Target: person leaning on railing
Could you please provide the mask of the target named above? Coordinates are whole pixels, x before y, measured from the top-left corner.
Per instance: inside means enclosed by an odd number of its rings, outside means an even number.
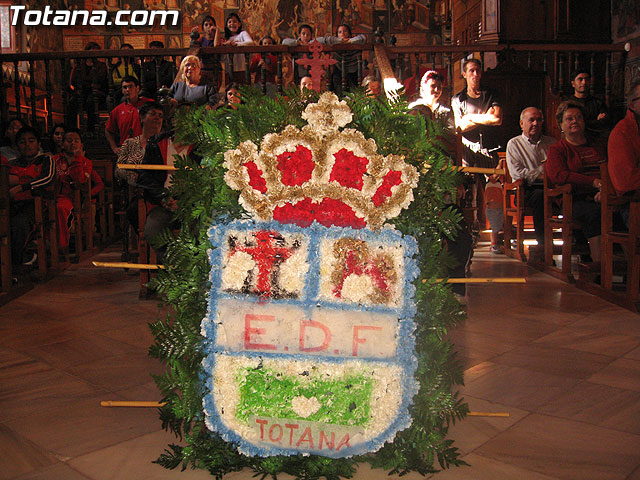
[[[358,86],[358,52],[354,51],[346,51],[342,52],[334,52],[334,58],[338,61],[334,66],[333,73],[331,77],[331,85],[330,89],[338,95],[343,95],[342,80],[343,75],[342,64],[344,60],[346,84],[346,90],[349,91],[353,88]],[[349,44],[364,44],[367,37],[363,34],[353,35],[350,25],[342,24],[337,27],[336,36],[328,35],[317,40],[328,45]]]
[[[250,60],[249,70],[254,76],[253,82],[256,84],[262,84],[262,70],[264,67],[265,73],[265,81],[275,92],[275,87],[277,71],[277,58],[275,55],[268,53],[255,53]],[[273,38],[269,36],[265,36],[260,41],[261,46],[275,45]]]
[[[225,25],[225,30],[224,37],[222,41],[222,45],[229,46],[247,46],[255,44],[247,31],[243,29],[243,25],[239,16],[235,13],[231,13],[227,18]],[[244,54],[239,53],[225,56],[225,63],[226,73],[230,81],[242,84],[246,84],[246,73],[247,67]]]
[[[220,73],[221,68],[219,55],[215,54],[211,55],[200,54],[200,58],[202,63],[202,75],[204,83],[212,84],[217,90],[221,82]],[[202,22],[203,35],[198,41],[201,47],[215,47],[219,46],[221,41],[220,36],[220,29],[217,27],[215,19],[210,15],[206,15]],[[195,26],[192,31],[197,32],[199,27]]]
[[[305,46],[313,41],[313,31],[311,25],[303,24],[298,27],[298,36],[296,39],[290,38],[286,38],[282,40],[282,44],[286,46]],[[292,61],[294,77],[294,83],[299,85],[302,78],[310,75],[308,67],[294,62],[298,59],[302,58],[302,54],[297,53],[292,55]]]

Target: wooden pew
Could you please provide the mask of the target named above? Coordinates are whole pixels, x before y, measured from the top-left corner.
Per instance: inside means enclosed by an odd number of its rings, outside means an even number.
[[[141,195],[138,199],[138,264],[157,264],[158,260],[155,250],[150,245],[144,234],[147,212],[147,208],[145,200]],[[150,292],[147,285],[154,275],[154,271],[147,269],[140,269],[140,284],[139,299],[145,299],[149,298]]]
[[[56,205],[56,194],[57,188],[55,183],[33,192],[35,216],[35,240],[37,245],[38,259],[38,272],[40,279],[45,279],[49,273],[56,272],[60,268],[58,244],[57,212]]]
[[[566,282],[574,283],[575,279],[571,271],[571,262],[573,235],[573,229],[577,226],[572,220],[572,185],[552,186],[545,174],[544,181],[544,234],[545,238],[544,253],[545,258],[544,267],[544,271],[549,274]],[[554,245],[553,246],[554,229],[561,229],[563,245],[562,246],[562,260],[560,268],[556,268],[553,261]],[[559,200],[561,203],[561,210],[560,214],[554,213],[554,206]]]
[[[10,292],[12,285],[12,271],[11,248],[10,213],[9,190],[9,168],[7,164],[0,166],[0,290],[5,293]]]
[[[96,207],[97,215],[99,216],[100,234],[101,246],[105,246],[115,238],[115,213],[114,209],[115,197],[114,170],[114,165],[112,161],[108,160],[92,160],[93,166],[102,179],[104,184],[102,195],[97,198]]]
[[[638,312],[637,306],[640,287],[640,197],[636,195],[626,196],[617,196],[608,172],[608,167],[606,163],[601,165],[601,178],[602,182],[601,195],[601,219],[602,237],[601,270],[601,286],[606,292],[605,298],[617,304]],[[614,263],[620,260],[626,264],[626,283],[623,291],[616,289],[613,283]],[[629,211],[629,231],[620,231],[615,229],[614,220],[614,214],[627,207]],[[624,253],[623,257],[614,255],[614,244],[621,245]]]
[[[520,179],[514,182],[511,178],[506,163],[506,152],[499,152],[500,163],[499,168],[503,168],[505,172],[503,176],[503,197],[504,219],[504,253],[508,256],[526,262],[527,258],[524,249],[524,244],[525,234],[524,230],[525,222],[525,216],[532,216],[532,210],[524,206],[524,192],[523,181]],[[511,246],[513,238],[513,230],[514,226],[516,233],[516,244],[515,249]]]

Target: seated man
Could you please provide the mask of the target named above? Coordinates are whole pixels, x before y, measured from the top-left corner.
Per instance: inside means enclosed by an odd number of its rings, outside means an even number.
[[[16,140],[19,156],[9,163],[10,167],[9,173],[11,209],[11,240],[12,262],[17,265],[22,264],[32,265],[38,257],[34,247],[26,256],[31,237],[34,233],[35,215],[33,196],[38,190],[51,184],[54,179],[55,170],[54,163],[48,155],[40,155],[40,138],[38,132],[30,126],[24,126],[16,133]]]
[[[92,184],[91,197],[97,195],[104,187],[103,181],[97,172],[93,169],[92,162],[84,156],[84,149],[82,140],[79,130],[71,128],[65,132],[63,140],[63,152],[54,158],[58,183],[56,201],[59,238],[59,247],[65,251],[69,245],[70,229],[72,218],[74,190],[76,186],[86,183],[90,177]]]
[[[172,174],[165,170],[141,170],[137,185],[142,188],[147,211],[147,215],[144,228],[144,235],[147,240],[151,240],[164,230],[171,227],[173,222],[173,214],[178,206],[175,199],[167,195],[167,190],[172,182]],[[186,146],[174,143],[169,133],[163,133],[149,139],[146,146],[142,164],[174,166],[174,156],[187,152]]]
[[[543,124],[544,120],[542,112],[537,107],[528,107],[521,111],[520,120],[520,126],[522,130],[522,135],[513,138],[508,142],[506,150],[506,158],[508,170],[513,181],[522,180],[524,195],[524,206],[532,208],[535,233],[538,246],[542,246],[544,242],[544,202],[543,181],[544,169],[543,164],[546,160],[549,147],[557,142],[555,138],[543,135]]]
[[[147,98],[139,96],[140,86],[138,79],[132,76],[125,76],[122,80],[121,89],[125,101],[113,109],[105,126],[105,135],[113,152],[118,156],[121,146],[125,140],[140,135],[142,130],[138,110],[143,104],[152,100]]]

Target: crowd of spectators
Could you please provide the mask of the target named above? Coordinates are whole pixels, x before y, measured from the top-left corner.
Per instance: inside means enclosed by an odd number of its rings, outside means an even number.
[[[543,134],[544,117],[540,106],[528,106],[520,114],[521,134],[503,145],[499,129],[504,117],[500,94],[482,86],[483,67],[479,60],[472,58],[463,63],[464,88],[447,101],[443,98],[444,75],[434,70],[426,71],[420,80],[417,94],[409,105],[409,112],[430,118],[438,124],[444,150],[453,154],[455,132],[462,136],[462,164],[471,167],[497,168],[499,150],[506,150],[506,164],[512,179],[523,180],[526,204],[534,209],[534,222],[538,244],[543,244],[542,180],[545,174],[556,185],[569,183],[575,186],[574,217],[584,225],[594,263],[600,259],[599,176],[590,168],[607,158],[607,137],[614,122],[601,101],[590,94],[590,74],[578,69],[570,77],[573,91],[559,107],[556,118],[563,137],[557,139]],[[176,72],[174,63],[160,56],[117,58],[107,64],[93,57],[75,61],[69,79],[69,113],[73,120],[81,107],[87,114],[86,130],[94,130],[97,120],[97,108],[104,108],[108,83],[117,89],[117,105],[111,111],[103,132],[118,163],[142,163],[171,165],[175,154],[188,154],[191,148],[174,142],[166,120],[178,106],[191,105],[235,109],[242,100],[240,91],[249,78],[256,84],[266,84],[268,94],[276,90],[278,57],[266,52],[253,54],[247,64],[243,53],[188,55],[183,58]],[[55,124],[46,144],[41,144],[38,132],[15,118],[5,129],[5,145],[1,147],[2,161],[11,165],[12,216],[16,216],[15,262],[28,262],[29,228],[33,216],[28,193],[49,184],[57,176],[58,218],[61,246],[68,246],[73,210],[70,192],[74,185],[91,178],[93,196],[103,185],[84,153],[80,132],[69,125]],[[614,185],[620,194],[640,189],[638,123],[640,111],[640,84],[629,98],[629,112],[610,138],[609,151]],[[116,175],[122,182],[142,189],[148,212],[145,234],[151,236],[170,225],[175,200],[164,196],[172,176],[166,172],[119,170]],[[474,206],[480,223],[488,220],[491,230],[491,253],[502,253],[498,233],[502,228],[501,182],[497,176],[470,175],[466,187],[466,206]],[[358,83],[357,51],[346,50],[332,53],[336,63],[322,86],[341,94],[358,86],[374,97],[382,94],[380,79],[371,74]],[[222,29],[210,15],[202,21],[202,36],[198,41],[202,47],[254,45],[238,14],[231,13]],[[328,45],[365,43],[365,35],[353,35],[350,26],[342,24],[337,27],[336,34],[315,38],[318,42]],[[306,65],[291,63],[292,75],[304,97],[314,86]],[[282,43],[289,46],[307,45],[314,40],[313,28],[307,24],[299,26],[296,38],[285,38]],[[131,202],[127,215],[133,225],[137,223],[137,210]],[[470,241],[459,256],[464,265],[470,257]],[[268,46],[276,43],[271,36],[263,36],[259,45]],[[155,101],[168,94],[169,106]],[[162,42],[153,41],[150,48],[164,49]],[[86,47],[87,51],[101,48],[91,41]],[[125,43],[121,48],[133,48]]]

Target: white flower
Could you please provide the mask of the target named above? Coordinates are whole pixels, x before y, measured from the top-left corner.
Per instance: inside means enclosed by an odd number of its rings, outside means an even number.
[[[346,277],[342,289],[342,297],[346,300],[360,304],[371,303],[367,301],[367,297],[373,293],[373,287],[371,279],[368,275],[361,275],[351,274]]]
[[[256,264],[251,255],[245,252],[237,251],[227,261],[222,273],[222,288],[225,290],[240,290],[243,286],[249,272],[254,268]]]
[[[306,250],[299,249],[288,259],[280,266],[279,285],[283,290],[289,293],[300,293],[304,286],[304,279],[309,267],[306,257],[307,253]]]

